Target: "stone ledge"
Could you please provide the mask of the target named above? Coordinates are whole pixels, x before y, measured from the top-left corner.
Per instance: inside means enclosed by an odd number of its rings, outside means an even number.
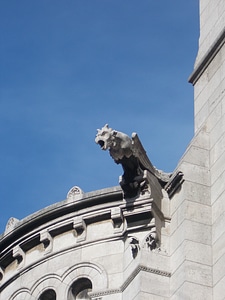
[[[188,81],[194,85],[198,80],[202,74],[206,69],[216,55],[225,43],[225,29],[224,29],[215,41],[211,48],[210,48],[206,54],[198,64],[197,66],[193,72],[190,76],[188,80]]]
[[[142,271],[165,277],[171,277],[171,273],[169,272],[153,268],[147,267],[143,265],[138,265],[134,271],[131,274],[125,281],[121,287],[117,289],[110,289],[108,290],[91,293],[90,294],[91,297],[98,297],[112,294],[121,293],[125,290],[138,274]]]

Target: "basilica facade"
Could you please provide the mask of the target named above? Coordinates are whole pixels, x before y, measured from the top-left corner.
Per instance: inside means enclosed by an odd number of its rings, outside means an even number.
[[[71,188],[65,200],[45,208],[21,220],[12,218],[8,221],[5,231],[0,237],[0,300],[70,300],[77,299],[108,300],[184,300],[188,299],[205,300],[225,300],[225,45],[225,2],[221,0],[200,0],[200,29],[199,48],[193,72],[188,79],[194,87],[194,122],[195,132],[193,138],[173,173],[167,174],[154,168],[146,154],[144,147],[135,132],[131,137],[106,125],[96,133],[96,143],[108,152],[115,162],[122,165],[124,172],[120,178],[120,186],[84,193],[78,185]]]

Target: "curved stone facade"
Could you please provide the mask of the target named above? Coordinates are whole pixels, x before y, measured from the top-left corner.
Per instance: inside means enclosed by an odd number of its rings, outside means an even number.
[[[1,255],[0,262],[1,267],[0,272],[0,299],[18,300],[35,299],[39,300],[64,299],[131,299],[136,294],[157,294],[163,297],[168,297],[170,275],[168,261],[168,253],[162,247],[166,242],[166,235],[161,232],[162,226],[165,230],[165,217],[162,212],[155,204],[149,193],[133,199],[125,200],[119,187],[106,189],[89,193],[83,193],[78,187],[74,187],[69,192],[66,200],[48,207],[20,221],[10,221],[5,232],[1,237],[0,244]],[[148,286],[148,279],[155,282],[150,292]],[[169,201],[168,197],[165,201]]]

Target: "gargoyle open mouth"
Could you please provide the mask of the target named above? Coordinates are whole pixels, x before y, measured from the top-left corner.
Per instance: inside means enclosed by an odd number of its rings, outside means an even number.
[[[104,149],[105,142],[103,140],[99,140],[98,143],[100,145],[101,149]]]

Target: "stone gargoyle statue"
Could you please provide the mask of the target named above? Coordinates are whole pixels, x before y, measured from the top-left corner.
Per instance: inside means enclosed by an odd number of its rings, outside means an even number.
[[[135,197],[142,193],[143,194],[147,191],[151,191],[148,178],[148,174],[151,173],[163,187],[169,180],[170,174],[164,173],[154,168],[150,161],[148,159],[145,151],[136,133],[133,133],[131,138],[127,135],[121,132],[111,129],[107,124],[101,129],[97,129],[97,134],[95,140],[96,143],[99,144],[102,150],[108,150],[111,156],[117,164],[121,164],[123,169],[124,173],[120,178],[120,184],[122,189],[124,193],[124,198],[130,198]]]

